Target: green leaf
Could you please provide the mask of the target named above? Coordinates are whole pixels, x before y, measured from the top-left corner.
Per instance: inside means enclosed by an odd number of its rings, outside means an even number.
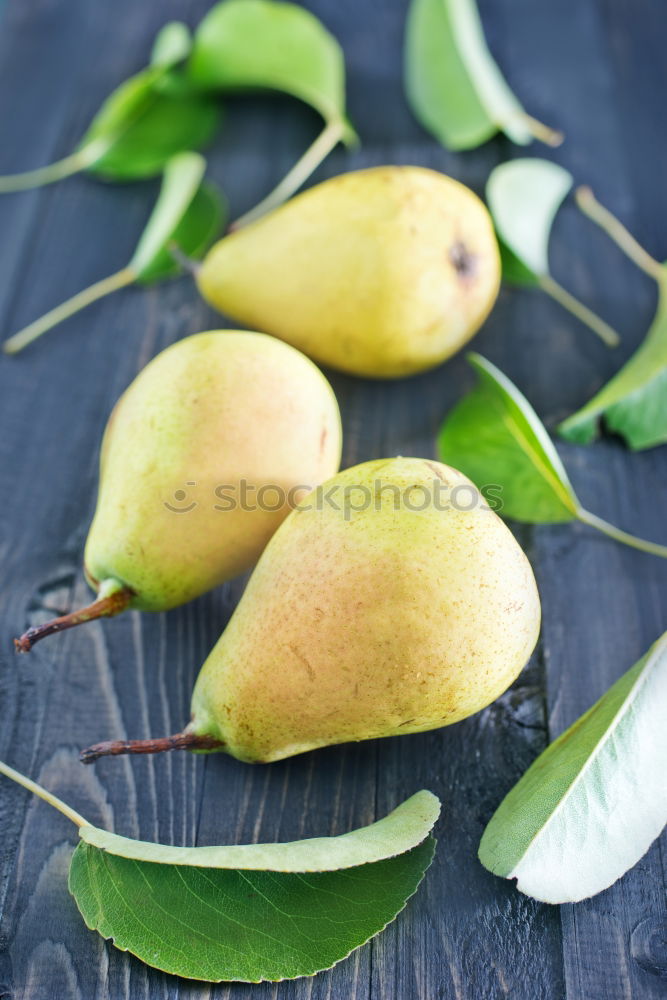
[[[176,243],[182,252],[196,258],[206,250],[221,228],[222,205],[219,197],[213,188],[201,184],[207,161],[197,153],[188,152],[175,155],[167,164],[159,197],[129,265],[139,282],[147,283],[162,279],[178,272],[180,268],[167,247],[172,242]]]
[[[167,164],[159,196],[130,263],[119,271],[95,283],[54,308],[5,341],[3,348],[5,353],[16,354],[54,327],[94,302],[132,283],[147,284],[173,276],[181,271],[181,265],[169,250],[172,243],[185,255],[194,261],[202,256],[219,233],[225,212],[225,203],[216,190],[201,180],[205,167],[205,160],[198,153],[186,152],[175,155]]]
[[[328,122],[345,120],[345,74],[343,54],[337,41],[313,14],[296,4],[271,0],[224,0],[212,8],[197,29],[189,66],[190,78],[202,88],[228,91],[263,89],[282,91],[310,104]],[[345,141],[354,139],[354,131],[346,125]]]
[[[105,149],[86,169],[103,178],[113,180],[128,180],[158,175],[172,156],[181,151],[201,148],[209,142],[217,128],[219,116],[215,102],[204,96],[165,88],[164,83],[170,76],[163,65],[151,67],[126,81],[105,101],[80,143],[79,152],[91,147]]]
[[[542,423],[529,402],[503,373],[479,354],[471,353],[466,356],[479,376],[479,383],[449,414],[442,425],[438,439],[439,454],[443,461],[457,468],[469,477],[489,500],[491,508],[506,517],[533,524],[565,522],[577,519],[619,542],[667,559],[667,546],[641,539],[610,524],[581,506],[557,452]]]
[[[500,251],[502,275],[503,281],[512,285],[527,287],[539,287],[540,283],[538,276],[523,263],[503,241],[499,237],[498,242]]]
[[[633,450],[642,450],[667,442],[667,269],[665,267],[665,279],[659,286],[659,301],[657,313],[644,341],[622,369],[581,409],[565,420],[558,428],[562,437],[575,442],[585,444],[592,442],[598,436],[599,422],[601,418],[610,431],[620,434]]]
[[[574,902],[593,895],[612,885],[643,856],[667,822],[667,728],[664,721],[667,702],[667,632],[638,663],[615,684],[606,695],[541,754],[501,804],[485,830],[479,849],[480,860],[491,871],[505,878],[516,878],[519,891],[549,903]]]
[[[563,465],[538,416],[525,398],[505,375],[481,355],[472,353],[467,357],[479,376],[478,385],[450,412],[441,429],[438,441],[441,460],[464,472],[484,493],[490,486],[502,487],[501,515],[530,523],[562,522],[576,519],[579,505]]]
[[[337,963],[380,931],[400,912],[417,888],[432,859],[435,841],[430,837],[420,845],[397,857],[340,871],[309,874],[182,867],[125,859],[80,843],[72,859],[68,884],[88,927],[151,966],[176,975],[205,981],[276,981],[312,975]]]
[[[181,848],[135,841],[92,827],[85,818],[51,793],[0,760],[0,772],[57,809],[78,827],[81,840],[70,862],[69,887],[88,926],[153,967],[179,976],[216,982],[226,980],[257,982],[311,975],[340,961],[384,928],[399,913],[416,890],[433,857],[436,842],[429,834],[440,812],[440,801],[428,791],[418,792],[382,820],[345,835],[290,843],[221,847]]]
[[[560,435],[570,440],[586,444],[596,439],[601,418],[610,430],[620,434],[632,449],[641,450],[667,442],[667,310],[667,264],[660,264],[643,249],[620,222],[608,210],[598,203],[590,189],[584,187],[577,190],[577,203],[584,212],[607,232],[628,257],[658,284],[658,304],[656,314],[643,343],[625,365],[589,403],[562,423],[559,428]]]
[[[498,234],[503,242],[528,271],[537,276],[549,275],[548,246],[551,229],[556,213],[572,187],[573,179],[569,172],[558,165],[542,159],[521,158],[497,166],[490,174],[486,188],[487,201]]]
[[[475,0],[411,0],[406,29],[405,54],[405,83],[408,100],[418,120],[447,148],[457,150],[475,148],[500,130],[515,142],[524,145],[537,138],[556,146],[561,140],[561,136],[528,116],[506,83],[487,46]]]

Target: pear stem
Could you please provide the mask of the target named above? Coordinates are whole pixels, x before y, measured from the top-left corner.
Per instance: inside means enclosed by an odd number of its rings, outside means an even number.
[[[132,268],[126,267],[102,280],[93,284],[50,311],[8,339],[3,345],[3,351],[8,354],[16,354],[43,334],[49,330],[95,301],[117,290],[130,284],[135,280],[136,276]]]
[[[84,826],[91,826],[88,821],[56,796],[49,792],[40,785],[20,773],[0,760],[0,773],[17,783],[49,804],[64,815],[80,828]]]
[[[594,514],[584,509],[578,509],[577,515],[580,521],[598,530],[617,541],[644,552],[667,558],[667,546],[645,540],[632,535],[616,527]]]
[[[124,611],[128,606],[135,595],[131,588],[119,586],[118,588],[100,598],[86,607],[51,620],[41,625],[29,628],[24,634],[14,641],[16,651],[24,653],[29,652],[36,643],[48,636],[77,626],[86,622],[104,617],[111,617]]]
[[[329,122],[316,139],[278,185],[252,209],[230,224],[228,231],[232,232],[249,224],[277,207],[293,195],[302,185],[343,137],[345,133],[345,122],[338,118]]]
[[[186,729],[185,731],[166,737],[142,740],[122,740],[101,742],[81,751],[80,756],[80,761],[85,764],[90,764],[102,757],[130,754],[152,754],[182,749],[191,750],[217,750],[223,748],[225,744],[221,741],[209,735],[195,733]]]
[[[599,336],[608,347],[616,347],[620,342],[620,337],[616,331],[564,288],[549,275],[541,275],[538,280],[541,288],[568,311]]]
[[[195,259],[187,255],[176,242],[171,241],[168,246],[168,250],[170,254],[176,262],[184,271],[192,276],[196,279],[203,266],[201,261]]]
[[[596,199],[591,188],[587,186],[580,186],[575,193],[576,202],[581,211],[607,233],[610,237],[619,247],[638,267],[655,280],[659,282],[665,280],[665,270],[637,241],[620,221]]]
[[[51,184],[86,169],[91,166],[105,154],[111,145],[111,141],[108,137],[93,140],[75,152],[47,166],[33,170],[11,175],[0,176],[0,193],[11,193],[30,189]]]
[[[560,146],[564,140],[564,134],[559,130],[551,128],[532,116],[524,112],[522,118],[525,124],[533,136],[538,140],[549,146],[554,147]]]

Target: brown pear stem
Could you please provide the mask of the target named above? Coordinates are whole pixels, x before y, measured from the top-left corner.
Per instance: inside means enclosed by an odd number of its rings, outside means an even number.
[[[36,642],[50,635],[102,617],[111,617],[125,610],[135,595],[131,588],[123,587],[83,608],[29,629],[14,642],[17,651],[24,653],[29,652]]]
[[[197,734],[191,731],[186,731],[162,738],[139,740],[122,740],[101,742],[81,751],[80,756],[80,761],[85,764],[90,764],[102,757],[129,754],[151,754],[176,750],[211,750],[222,749],[225,744],[221,741],[211,736],[204,734]]]

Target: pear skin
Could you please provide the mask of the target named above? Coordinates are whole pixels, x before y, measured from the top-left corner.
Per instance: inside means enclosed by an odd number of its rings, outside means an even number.
[[[430,730],[454,723],[482,709],[506,690],[523,668],[536,644],[540,625],[540,602],[531,566],[512,534],[469,480],[454,469],[434,461],[400,458],[370,462],[344,471],[302,501],[273,536],[254,571],[233,617],[201,669],[192,697],[192,721],[183,734],[163,740],[100,744],[81,755],[86,763],[106,754],[155,751],[174,748],[221,749],[249,763],[274,761],[327,745]]]
[[[464,185],[438,172],[420,167],[385,166],[341,175],[310,189],[268,215],[220,240],[209,252],[196,279],[202,295],[214,307],[246,325],[278,336],[321,363],[347,372],[374,377],[398,377],[434,367],[460,349],[477,332],[496,300],[500,279],[500,257],[492,223],[484,204]]]
[[[162,352],[141,372],[116,404],[108,423],[102,446],[98,503],[85,548],[85,572],[90,583],[107,603],[125,594],[124,604],[102,614],[113,614],[127,606],[144,610],[163,610],[177,606],[235,576],[252,565],[298,498],[338,470],[341,447],[341,427],[337,403],[329,383],[311,361],[286,344],[259,332],[213,331],[187,337]],[[99,615],[86,609],[57,622],[53,632]],[[42,635],[31,635],[28,648]]]

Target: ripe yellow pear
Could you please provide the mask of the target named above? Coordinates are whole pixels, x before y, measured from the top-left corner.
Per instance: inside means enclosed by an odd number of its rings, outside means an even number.
[[[462,184],[438,172],[420,167],[385,166],[347,173],[315,186],[266,216],[220,240],[208,254],[197,276],[198,289],[211,305],[244,324],[278,336],[318,361],[350,373],[375,377],[405,376],[434,366],[458,351],[476,332],[495,303],[500,281],[499,251],[490,216],[478,197]]]
[[[31,630],[16,643],[24,651],[47,634],[129,608],[164,610],[181,604],[251,567],[298,497],[335,473],[340,461],[341,431],[338,407],[331,386],[313,363],[293,348],[259,332],[211,331],[189,337],[164,350],[141,372],[116,404],[109,420],[102,445],[98,502],[85,549],[85,574],[101,599],[89,607]]]
[[[452,468],[433,461],[397,458],[370,462],[344,471],[306,498],[281,526],[263,553],[232,619],[202,668],[193,693],[191,723],[184,732],[165,739],[98,744],[81,755],[88,762],[102,755],[181,748],[222,750],[247,762],[274,761],[325,745],[428,730],[451,724],[480,710],[505,691],[522,669],[537,643],[541,605],[530,564],[512,534],[468,479]]]

